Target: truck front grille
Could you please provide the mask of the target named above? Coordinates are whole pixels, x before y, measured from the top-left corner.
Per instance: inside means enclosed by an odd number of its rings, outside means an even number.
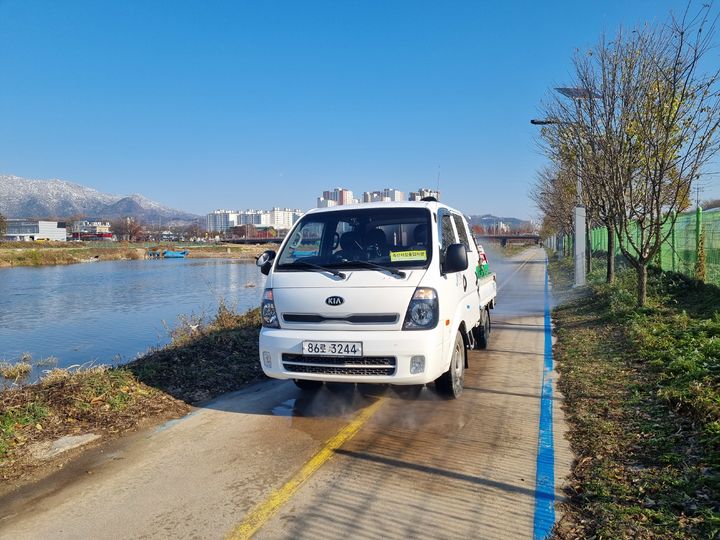
[[[395,374],[396,366],[396,357],[347,357],[325,356],[308,356],[292,354],[282,354],[283,368],[290,373],[307,373],[337,375],[354,375],[387,376]]]
[[[326,323],[368,324],[395,324],[399,319],[399,314],[356,314],[343,317],[324,316],[319,314],[301,313],[282,313],[283,321],[287,323],[313,323],[317,324]]]

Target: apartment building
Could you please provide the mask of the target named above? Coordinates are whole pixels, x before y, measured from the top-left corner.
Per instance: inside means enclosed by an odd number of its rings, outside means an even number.
[[[419,188],[417,192],[410,192],[408,199],[410,201],[419,201],[426,197],[434,197],[436,200],[440,201],[440,191],[427,188]]]
[[[403,192],[393,188],[385,188],[381,191],[364,192],[362,199],[363,203],[376,202],[395,202],[404,200],[404,194]]]

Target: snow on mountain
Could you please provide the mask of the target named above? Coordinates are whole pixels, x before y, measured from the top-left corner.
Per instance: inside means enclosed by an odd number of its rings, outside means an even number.
[[[10,175],[0,175],[0,212],[7,217],[46,217],[65,218],[78,215],[108,219],[130,216],[143,220],[184,221],[192,221],[198,218],[196,215],[164,206],[138,194],[127,196],[111,195],[74,183],[57,179],[44,180],[28,179]]]

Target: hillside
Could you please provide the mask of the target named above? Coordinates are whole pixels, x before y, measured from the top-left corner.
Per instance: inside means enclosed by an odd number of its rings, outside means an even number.
[[[44,180],[29,179],[8,175],[0,175],[0,212],[7,217],[64,218],[81,215],[106,219],[113,219],[121,217],[131,216],[142,221],[189,222],[196,220],[198,216],[190,213],[164,206],[137,194],[127,196],[111,195],[74,183],[58,179]]]

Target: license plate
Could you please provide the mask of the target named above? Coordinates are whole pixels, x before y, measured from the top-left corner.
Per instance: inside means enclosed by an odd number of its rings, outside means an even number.
[[[328,356],[341,356],[358,357],[362,356],[362,342],[350,342],[312,341],[303,341],[303,355]]]

